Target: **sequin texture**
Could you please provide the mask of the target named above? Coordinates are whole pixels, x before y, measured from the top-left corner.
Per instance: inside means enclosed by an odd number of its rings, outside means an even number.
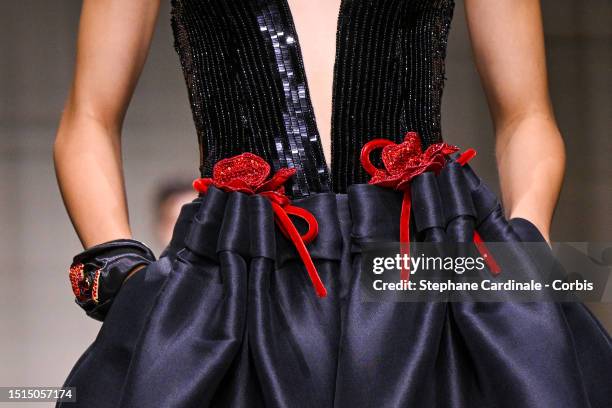
[[[327,191],[329,187],[329,175],[318,133],[314,116],[314,110],[311,104],[303,69],[303,64],[296,38],[294,25],[290,13],[285,17],[281,14],[281,10],[273,2],[261,2],[262,10],[257,18],[259,27],[267,42],[274,51],[274,57],[280,79],[283,87],[285,107],[283,114],[283,120],[285,132],[275,138],[278,158],[280,167],[296,168],[296,178],[292,188],[294,196],[303,196],[309,194],[311,181],[317,180],[314,186],[318,186],[320,191]],[[289,11],[286,6],[284,12]]]
[[[69,271],[69,278],[73,292],[77,300],[83,302],[90,299],[97,303],[98,303],[99,284],[100,276],[100,270],[98,269],[86,271],[85,265],[82,263],[75,263],[70,266]]]
[[[69,272],[69,279],[71,284],[72,290],[76,298],[81,301],[86,299],[86,293],[88,289],[88,285],[85,279],[84,270],[84,264],[80,263],[70,265]]]
[[[334,73],[331,136],[332,163],[326,163],[311,102],[297,35],[287,0],[172,0],[171,20],[175,42],[186,82],[200,148],[200,175],[209,178],[216,162],[248,151],[264,158],[275,171],[284,167],[297,169],[288,193],[295,198],[330,190],[342,193],[353,183],[367,183],[369,177],[359,163],[359,151],[364,144],[375,138],[386,138],[400,144],[407,131],[419,132],[424,147],[441,141],[440,111],[444,77],[444,63],[448,33],[454,5],[452,0],[342,0],[338,20]]]

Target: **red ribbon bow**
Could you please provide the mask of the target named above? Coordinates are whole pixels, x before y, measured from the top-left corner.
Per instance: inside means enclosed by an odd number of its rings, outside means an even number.
[[[279,170],[270,178],[271,169],[269,164],[262,158],[252,153],[242,153],[244,154],[221,160],[214,165],[212,178],[200,178],[193,181],[193,186],[198,192],[206,193],[208,187],[212,185],[224,191],[236,191],[251,195],[259,194],[267,198],[271,203],[275,216],[275,220],[282,233],[292,241],[305,266],[316,292],[319,297],[327,297],[327,291],[318,273],[306,247],[318,234],[318,224],[313,214],[305,209],[291,205],[291,201],[285,194],[284,185],[295,173],[296,169],[283,168]],[[298,232],[289,215],[295,216],[304,220],[308,226],[307,232],[303,236]]]
[[[427,171],[433,171],[437,173],[446,165],[447,156],[459,150],[456,146],[445,143],[432,144],[423,152],[420,138],[416,132],[407,132],[403,143],[397,144],[387,139],[375,139],[367,143],[362,149],[360,159],[364,168],[372,177],[369,184],[390,188],[403,192],[403,196],[400,220],[400,255],[410,255],[410,228],[411,202],[410,183],[413,178]],[[499,273],[499,267],[489,253],[478,233],[474,231],[474,241],[478,249],[482,254],[490,269],[495,274]],[[384,168],[380,169],[373,165],[370,159],[370,155],[374,150],[382,148],[382,160]],[[456,161],[463,166],[476,155],[476,151],[468,148]],[[407,281],[410,275],[410,270],[407,266],[401,270],[401,279]]]

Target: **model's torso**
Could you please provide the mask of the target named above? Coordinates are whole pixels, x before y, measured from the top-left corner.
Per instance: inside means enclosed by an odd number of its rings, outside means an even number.
[[[276,168],[294,166],[297,170],[291,193],[297,197],[320,191],[344,192],[349,185],[368,181],[359,163],[359,152],[364,142],[382,136],[399,142],[407,131],[418,131],[425,145],[441,140],[440,109],[447,35],[453,8],[452,0],[240,0],[173,0],[173,25],[177,48],[187,83],[201,150],[201,174],[207,177],[218,160],[248,151],[262,156]]]
[[[331,122],[333,75],[336,47],[336,37],[340,0],[288,0],[300,42],[306,75],[315,117],[317,122],[324,153],[327,163],[331,163]]]

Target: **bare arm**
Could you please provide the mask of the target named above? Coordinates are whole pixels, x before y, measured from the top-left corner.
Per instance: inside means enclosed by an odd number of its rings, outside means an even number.
[[[159,8],[159,0],[83,0],[77,47],[76,69],[71,89],[61,120],[54,146],[54,158],[57,178],[65,205],[77,233],[85,248],[107,241],[120,238],[131,238],[124,184],[121,153],[121,128],[128,105],[148,52]]]
[[[496,136],[496,153],[504,205],[509,217],[520,217],[533,221],[548,241],[551,221],[561,187],[565,163],[564,145],[555,121],[548,92],[543,33],[539,0],[465,0],[468,25],[477,66],[487,97],[494,124]]]

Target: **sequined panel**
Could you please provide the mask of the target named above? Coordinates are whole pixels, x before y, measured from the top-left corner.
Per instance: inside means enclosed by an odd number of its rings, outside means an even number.
[[[334,88],[334,105],[332,115],[332,189],[344,193],[351,184],[367,182],[368,176],[359,163],[359,155],[361,147],[370,140],[381,137],[400,143],[407,131],[416,131],[420,135],[424,147],[442,140],[440,119],[441,99],[444,82],[444,58],[449,27],[454,5],[453,0],[346,0],[338,32],[337,55]]]
[[[248,151],[262,157],[274,168],[291,167],[297,170],[295,181],[288,192],[295,198],[330,189],[343,194],[351,184],[367,182],[368,177],[359,163],[360,148],[371,139],[383,137],[400,143],[407,131],[418,131],[424,147],[443,140],[440,121],[447,37],[454,6],[453,0],[343,0],[338,21],[331,129],[332,157],[331,167],[326,164],[310,98],[297,35],[287,0],[172,0],[172,24],[176,48],[186,81],[200,148],[200,174],[209,177],[216,162]]]
[[[282,15],[280,9],[276,4],[268,2],[261,2],[262,9],[257,18],[259,29],[274,52],[274,60],[284,93],[285,109],[283,113],[283,121],[285,129],[285,134],[275,136],[275,141],[280,167],[296,168],[295,181],[292,186],[293,195],[297,197],[307,195],[312,191],[325,191],[329,189],[329,175],[325,161],[314,117],[314,111],[311,105],[301,58],[297,35],[290,15],[287,17]],[[317,182],[313,187],[312,181]]]

